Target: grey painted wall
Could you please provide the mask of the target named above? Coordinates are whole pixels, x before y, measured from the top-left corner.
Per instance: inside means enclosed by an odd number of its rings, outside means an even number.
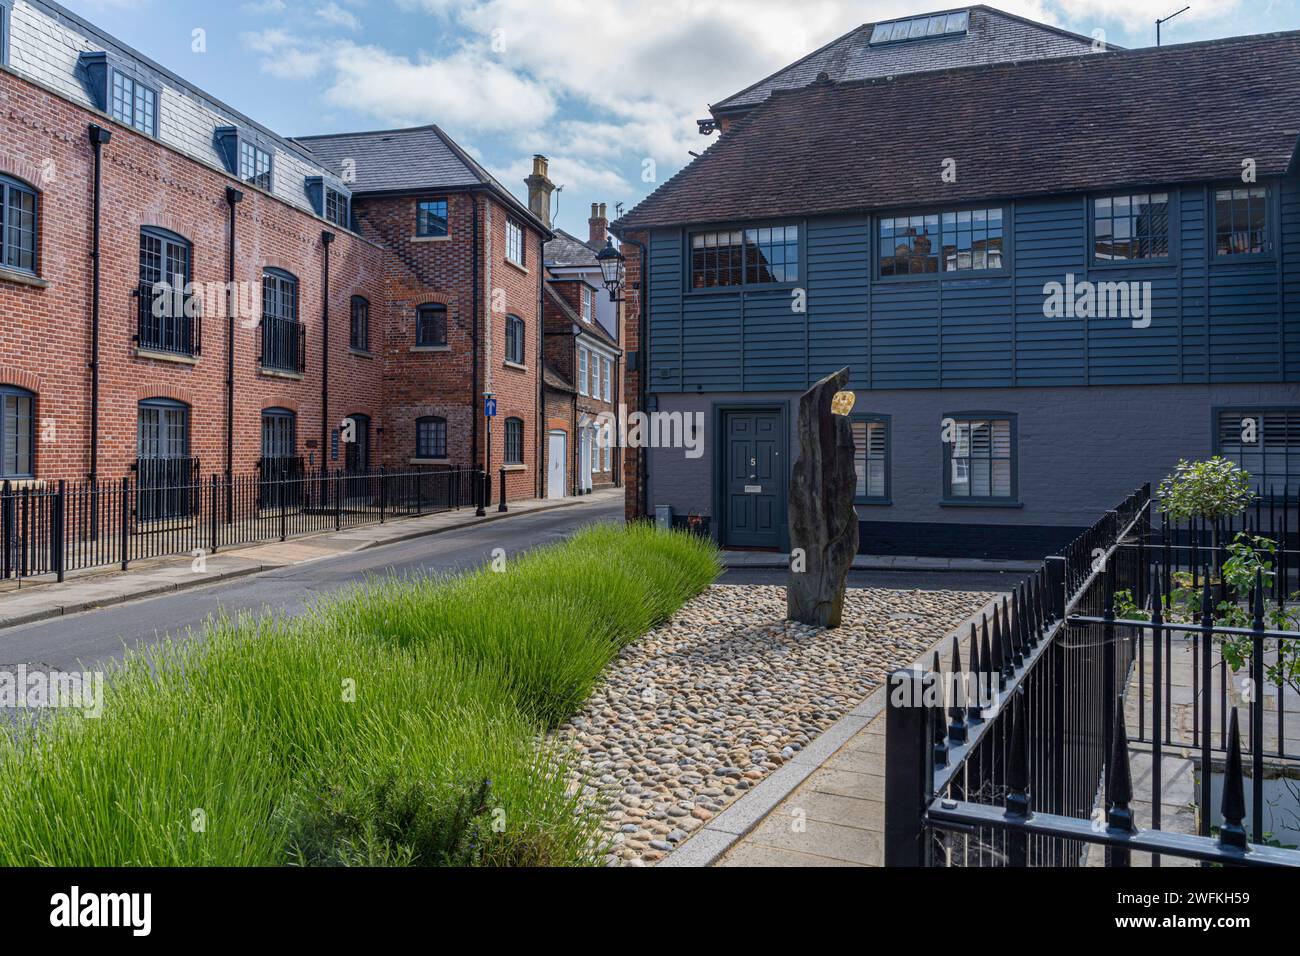
[[[1212,410],[1218,406],[1300,405],[1300,384],[1229,384],[1166,386],[1111,386],[1100,388],[893,390],[859,392],[855,412],[891,415],[891,506],[859,506],[860,517],[869,521],[1085,527],[1146,480],[1156,484],[1182,459],[1210,456],[1214,449]],[[1020,508],[942,506],[943,454],[939,423],[948,414],[976,410],[1017,414]],[[689,461],[681,449],[650,450],[650,506],[671,505],[677,513],[713,514],[713,408],[716,404],[770,399],[790,403],[792,465],[798,454],[796,422],[798,392],[746,393],[719,395],[657,395],[660,410],[705,413],[704,457]]]

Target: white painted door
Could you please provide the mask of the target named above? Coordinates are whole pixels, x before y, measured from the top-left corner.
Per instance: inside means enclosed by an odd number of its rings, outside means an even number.
[[[579,462],[580,466],[580,487],[584,492],[592,490],[591,456],[593,445],[591,428],[585,428],[581,429]]]
[[[547,496],[551,499],[565,498],[566,493],[567,434],[562,431],[553,431],[549,433]]]

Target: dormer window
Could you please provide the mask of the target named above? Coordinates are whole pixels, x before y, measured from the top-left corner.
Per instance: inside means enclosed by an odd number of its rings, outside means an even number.
[[[245,132],[233,125],[215,129],[216,145],[227,170],[241,180],[268,191],[272,190],[274,157],[269,147],[255,134]],[[316,211],[321,214],[319,203]]]
[[[160,93],[160,86],[128,62],[110,58],[106,52],[92,51],[81,54],[81,62],[84,66],[96,107],[108,114],[115,120],[150,136],[157,137]]]
[[[269,152],[246,140],[241,139],[239,145],[239,169],[238,174],[241,180],[269,191],[271,187],[271,156]]]
[[[324,193],[324,218],[330,222],[343,228],[349,228],[350,222],[348,197],[339,191],[326,187]]]
[[[112,70],[111,115],[119,121],[149,135],[156,135],[157,107],[157,92],[116,70]]]
[[[315,213],[333,224],[345,229],[352,229],[350,210],[351,196],[346,188],[336,183],[328,182],[321,176],[307,177],[305,183],[308,196]]]

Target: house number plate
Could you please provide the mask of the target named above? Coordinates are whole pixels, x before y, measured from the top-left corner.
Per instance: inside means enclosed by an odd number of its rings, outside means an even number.
[[[746,485],[743,491],[747,494],[762,494],[762,485]]]

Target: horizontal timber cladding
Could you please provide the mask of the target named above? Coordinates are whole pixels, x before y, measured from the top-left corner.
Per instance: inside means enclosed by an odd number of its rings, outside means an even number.
[[[1300,377],[1300,179],[1271,180],[1270,228],[1276,253],[1228,260],[1214,256],[1214,186],[1153,187],[1170,195],[1168,259],[1110,264],[1093,259],[1092,196],[1074,195],[1004,203],[1006,270],[977,276],[877,278],[876,217],[861,214],[799,220],[799,281],[784,284],[690,290],[689,229],[658,229],[649,234],[649,387],[658,392],[747,392],[802,388],[847,365],[856,389],[1037,387],[1293,381]],[[1149,301],[1149,312],[1116,316],[1045,315],[1050,282],[1064,284],[1121,283]]]
[[[1041,388],[896,389],[859,391],[853,415],[888,421],[888,500],[856,505],[861,521],[883,525],[876,536],[895,539],[901,526],[961,528],[948,537],[970,540],[982,528],[1039,528],[1049,538],[1056,529],[1080,529],[1126,486],[1160,482],[1183,459],[1205,458],[1215,453],[1214,416],[1215,409],[1300,407],[1300,383],[1267,383]],[[670,506],[677,515],[713,516],[717,475],[715,464],[715,408],[749,404],[785,405],[790,426],[788,468],[798,459],[797,414],[799,391],[684,394],[661,391],[650,395],[651,410],[696,415],[706,432],[694,458],[683,447],[649,449],[649,507]],[[971,416],[1014,420],[1013,459],[1015,496],[1003,503],[945,500],[943,419]]]
[[[1293,380],[1300,375],[1300,179],[1290,179],[1281,192],[1281,247],[1282,267],[1281,282],[1283,301],[1283,360],[1287,380]]]

